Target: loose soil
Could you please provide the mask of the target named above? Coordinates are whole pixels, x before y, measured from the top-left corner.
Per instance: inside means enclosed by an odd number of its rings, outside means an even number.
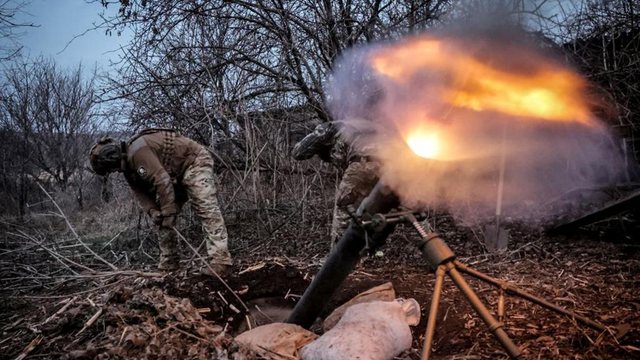
[[[282,321],[305,290],[327,254],[325,228],[300,237],[299,228],[285,223],[268,237],[230,224],[231,235],[244,241],[234,243],[235,265],[223,282],[213,277],[199,274],[197,262],[185,263],[182,270],[168,274],[156,273],[150,268],[127,272],[119,271],[95,274],[87,281],[57,288],[4,292],[0,312],[0,359],[21,357],[32,358],[256,358],[251,352],[234,342],[233,336],[250,327],[272,321]],[[507,224],[511,237],[508,251],[492,254],[484,252],[478,229],[460,225],[443,215],[431,220],[462,262],[492,276],[509,281],[525,290],[608,326],[613,333],[621,324],[626,333],[617,340],[611,333],[601,333],[519,298],[508,296],[506,306],[505,330],[521,348],[525,359],[630,359],[640,357],[640,244],[628,239],[600,239],[600,232],[586,232],[563,236],[549,237],[540,230],[515,223]],[[419,359],[435,276],[413,244],[415,236],[410,229],[400,226],[377,255],[365,257],[327,303],[323,316],[358,293],[388,281],[392,282],[399,297],[416,299],[423,307],[420,325],[413,327],[413,348],[402,354],[401,359]],[[438,314],[433,353],[435,359],[481,359],[508,358],[504,351],[450,280],[446,278]],[[471,285],[492,312],[496,311],[498,290],[470,278]]]

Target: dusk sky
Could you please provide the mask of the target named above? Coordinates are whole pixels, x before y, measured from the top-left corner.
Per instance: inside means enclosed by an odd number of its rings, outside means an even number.
[[[18,20],[35,24],[40,27],[27,28],[23,29],[19,42],[23,44],[23,54],[30,57],[35,57],[41,55],[51,57],[62,67],[76,67],[81,61],[85,68],[91,69],[95,66],[104,71],[108,70],[109,60],[118,60],[117,51],[121,45],[126,43],[128,39],[126,35],[122,36],[113,35],[107,36],[104,29],[90,30],[102,22],[99,13],[106,11],[98,2],[89,4],[84,0],[29,0]],[[113,5],[107,11],[114,14],[118,7]]]
[[[105,12],[113,15],[118,9],[118,4],[113,4],[106,10],[100,5],[99,0],[94,0],[91,4],[84,0],[13,0],[15,4],[26,3],[17,20],[26,23],[32,23],[38,27],[24,28],[20,31],[23,35],[17,40],[24,46],[23,55],[30,57],[36,57],[40,55],[51,57],[62,67],[75,67],[81,62],[87,71],[97,65],[103,71],[108,70],[109,59],[113,61],[118,60],[118,50],[120,46],[127,43],[130,35],[126,32],[120,36],[114,34],[110,36],[105,35],[105,29],[91,30],[102,22],[99,14]],[[576,5],[571,1],[560,1],[547,8],[546,12],[558,13],[558,4],[562,4],[563,10],[571,12]],[[0,38],[0,42],[6,41]]]

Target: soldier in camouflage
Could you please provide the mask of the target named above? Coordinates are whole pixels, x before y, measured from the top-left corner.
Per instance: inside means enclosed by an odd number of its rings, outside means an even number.
[[[190,199],[196,214],[201,219],[206,235],[206,246],[211,265],[216,272],[225,272],[232,263],[231,255],[228,250],[228,239],[227,232],[218,202],[213,167],[213,159],[205,147],[171,129],[146,129],[125,142],[117,142],[110,138],[102,138],[90,151],[90,163],[96,174],[105,176],[112,172],[122,172],[141,206],[159,228],[160,261],[158,267],[164,270],[176,270],[179,266],[179,259],[175,229],[177,216],[185,202]]]
[[[378,181],[378,164],[366,156],[359,154],[341,138],[336,123],[321,123],[315,129],[295,145],[292,151],[292,157],[297,160],[305,160],[317,155],[324,161],[330,163],[340,170],[345,170],[336,191],[331,230],[331,248],[335,246],[348,226],[351,220],[348,211],[355,211]]]

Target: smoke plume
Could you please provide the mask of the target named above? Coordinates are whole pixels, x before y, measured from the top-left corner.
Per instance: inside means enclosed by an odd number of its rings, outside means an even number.
[[[357,150],[374,158],[381,163],[381,179],[399,194],[407,206],[444,206],[458,215],[495,209],[499,191],[505,207],[529,212],[574,189],[608,185],[622,180],[624,165],[617,141],[595,113],[606,106],[598,98],[589,83],[556,54],[544,49],[522,33],[511,29],[487,29],[467,31],[459,27],[454,30],[434,32],[366,46],[346,52],[336,65],[327,89],[327,99],[332,116],[341,124],[341,133]]]

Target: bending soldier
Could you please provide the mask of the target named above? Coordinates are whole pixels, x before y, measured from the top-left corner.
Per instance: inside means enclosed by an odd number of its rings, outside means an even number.
[[[110,138],[103,138],[91,148],[90,155],[90,163],[96,174],[105,176],[112,172],[122,172],[141,206],[159,228],[160,261],[158,267],[164,270],[176,270],[179,266],[179,258],[175,230],[176,218],[183,204],[190,198],[197,216],[201,219],[206,235],[207,252],[213,269],[218,272],[223,272],[233,263],[228,248],[228,239],[226,227],[218,203],[213,168],[213,160],[207,149],[196,142],[169,129],[147,129],[134,136],[126,142],[117,142]]]
[[[340,170],[345,170],[336,191],[331,230],[331,248],[339,241],[351,220],[348,211],[354,211],[368,194],[378,181],[378,165],[367,157],[356,153],[340,136],[336,123],[321,123],[310,133],[295,145],[292,151],[292,157],[297,160],[307,160],[317,155],[324,161],[330,163]]]

